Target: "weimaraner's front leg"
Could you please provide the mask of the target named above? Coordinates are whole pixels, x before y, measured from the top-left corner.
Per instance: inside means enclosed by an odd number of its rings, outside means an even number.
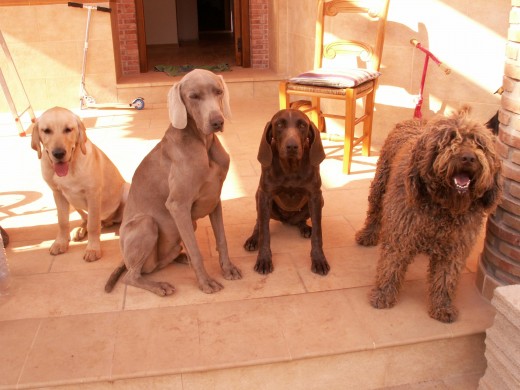
[[[59,190],[53,190],[53,194],[57,209],[58,217],[58,234],[54,242],[51,246],[49,250],[52,255],[56,255],[67,252],[69,246],[70,234],[69,230],[70,226],[69,221],[69,209],[70,205],[67,200]]]
[[[219,260],[223,273],[224,279],[231,280],[241,279],[242,277],[241,271],[230,261],[224,227],[221,202],[220,201],[211,214],[209,214],[210,220],[216,241],[217,249],[219,253]]]
[[[191,212],[188,202],[171,201],[170,199],[165,203],[174,220],[189,257],[197,279],[199,287],[204,293],[212,293],[220,291],[223,287],[220,283],[211,278],[205,270],[202,257],[196,239],[191,218]]]

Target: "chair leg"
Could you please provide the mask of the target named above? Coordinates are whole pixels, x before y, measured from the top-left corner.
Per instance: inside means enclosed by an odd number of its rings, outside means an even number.
[[[344,146],[343,169],[343,173],[350,174],[351,168],[351,163],[353,151],[354,135],[355,131],[356,99],[354,100],[353,91],[351,90],[347,92],[347,97],[345,111],[345,131]]]
[[[320,98],[316,97],[312,97],[311,100],[312,107],[311,116],[311,120],[316,126],[319,130],[319,122],[320,102]]]
[[[371,137],[372,129],[375,98],[375,89],[371,93],[366,96],[365,107],[365,112],[367,116],[364,121],[363,128],[363,136],[364,138],[362,144],[362,156],[370,156],[371,141]]]
[[[289,97],[287,94],[287,82],[285,81],[281,81],[279,85],[279,101],[280,109],[287,109],[289,104]]]

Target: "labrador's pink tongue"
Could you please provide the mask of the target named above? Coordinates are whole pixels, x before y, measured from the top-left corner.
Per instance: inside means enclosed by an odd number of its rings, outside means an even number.
[[[62,177],[67,175],[68,173],[68,163],[66,162],[60,162],[54,164],[55,173],[59,176]]]

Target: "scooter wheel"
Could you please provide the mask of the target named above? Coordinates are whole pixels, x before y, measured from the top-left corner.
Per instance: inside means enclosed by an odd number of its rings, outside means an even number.
[[[144,109],[145,103],[143,98],[139,97],[134,100],[131,105],[138,110],[140,110]]]

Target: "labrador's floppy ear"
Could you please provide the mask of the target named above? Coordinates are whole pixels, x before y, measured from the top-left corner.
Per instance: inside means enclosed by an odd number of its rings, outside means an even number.
[[[168,110],[170,121],[173,126],[178,129],[184,129],[187,125],[187,113],[186,108],[182,100],[181,95],[181,82],[178,82],[169,90],[167,102],[168,104]]]
[[[230,106],[230,102],[229,91],[224,79],[223,76],[219,75],[223,88],[223,113],[225,118],[230,120],[232,116]]]
[[[81,151],[85,156],[87,152],[86,149],[86,144],[87,138],[85,125],[79,117],[79,116],[75,115],[77,123],[79,133],[78,136],[78,143]]]
[[[38,157],[40,160],[42,156],[41,143],[39,132],[38,121],[37,121],[32,125],[31,146],[33,150],[37,151]]]
[[[309,138],[310,144],[310,161],[311,165],[315,166],[319,166],[321,162],[325,159],[326,156],[324,150],[321,140],[320,132],[311,120],[310,122],[310,134]]]
[[[260,144],[257,158],[263,167],[267,167],[271,166],[272,162],[273,155],[271,147],[272,137],[272,125],[270,120],[266,125],[262,136]]]

